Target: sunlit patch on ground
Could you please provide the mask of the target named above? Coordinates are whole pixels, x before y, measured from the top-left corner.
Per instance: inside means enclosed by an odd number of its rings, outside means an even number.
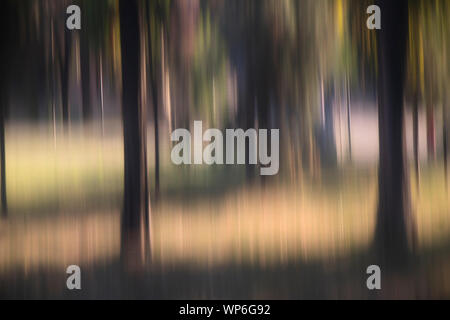
[[[322,263],[334,268],[339,268],[333,261],[367,252],[372,244],[377,205],[377,173],[375,169],[341,168],[338,173],[323,171],[319,178],[304,177],[295,184],[267,183],[264,188],[257,184],[253,186],[238,184],[212,196],[208,192],[209,182],[204,186],[205,194],[198,193],[210,172],[181,176],[175,173],[171,176],[162,175],[166,193],[151,212],[150,256],[146,266],[148,271],[187,267],[202,270],[212,270],[232,265],[238,268],[254,267],[268,270],[296,263]],[[7,279],[11,273],[27,275],[37,271],[64,270],[70,263],[85,266],[107,265],[120,258],[120,209],[122,193],[122,155],[118,140],[102,140],[98,137],[73,133],[70,137],[62,135],[56,148],[44,135],[33,135],[22,128],[20,136],[27,139],[9,139],[7,149],[9,217],[0,220],[0,278]],[[418,191],[414,175],[411,171],[411,190],[414,213],[416,217],[419,242],[418,254],[431,263],[434,258],[429,258],[429,249],[446,246],[450,232],[450,216],[448,191],[442,165],[438,164],[421,169],[420,187]],[[447,264],[445,256],[434,265],[433,276],[426,276],[440,294],[449,293],[450,281],[441,267]],[[170,198],[175,187],[186,191],[195,184],[195,197]],[[89,194],[101,195],[96,201],[90,203]],[[407,277],[398,281],[409,282]],[[164,168],[164,172],[170,172],[171,168]]]

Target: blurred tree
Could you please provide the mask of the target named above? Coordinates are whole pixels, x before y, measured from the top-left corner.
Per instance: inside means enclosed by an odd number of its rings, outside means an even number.
[[[419,148],[418,144],[419,140],[419,136],[418,132],[419,128],[419,101],[421,97],[420,83],[421,79],[421,57],[423,57],[423,49],[422,32],[419,21],[419,0],[411,0],[409,3],[408,26],[408,41],[407,72],[405,92],[405,100],[410,101],[412,105],[413,139],[413,146],[414,168],[415,173],[417,190],[419,190],[420,183],[419,166]]]
[[[7,104],[5,94],[5,89],[2,84],[1,100],[0,113],[0,154],[1,186],[0,184],[1,192],[1,206],[2,216],[6,217],[8,208],[7,204],[6,187],[6,171],[5,148],[5,111]],[[5,74],[2,69],[3,78]]]
[[[381,251],[383,262],[401,262],[408,252],[409,246],[415,239],[415,228],[410,199],[409,178],[405,152],[403,115],[404,115],[403,101],[407,31],[407,0],[393,1],[383,0],[378,3],[381,9],[381,30],[377,30],[379,43],[378,52],[378,66],[379,70],[378,79],[379,127],[379,194],[375,244]]]
[[[91,101],[90,78],[90,63],[89,32],[91,29],[88,18],[88,12],[82,12],[82,23],[82,27],[80,31],[80,56],[81,76],[82,98],[82,113],[83,121],[87,121],[91,119],[92,115]]]
[[[146,1],[145,12],[145,20],[147,32],[148,54],[148,72],[150,80],[149,84],[152,98],[154,125],[155,153],[155,195],[154,200],[159,201],[160,185],[160,166],[159,133],[159,99],[158,82],[164,83],[165,79],[165,75],[161,72],[160,77],[160,81],[157,80],[158,74],[157,68],[155,67],[159,62],[160,66],[164,60],[164,51],[159,56],[158,52],[163,48],[159,48],[158,44],[160,43],[159,38],[164,44],[164,38],[166,38],[166,33],[164,27],[167,23],[170,7],[170,1],[166,0],[159,0],[155,1]]]
[[[64,49],[59,51],[61,52],[60,62],[62,65],[60,66],[61,76],[61,81],[62,103],[62,116],[64,124],[67,124],[69,120],[69,113],[70,115],[69,106],[69,78],[70,60],[72,56],[72,31],[65,27],[64,28]]]
[[[98,1],[80,0],[80,5],[82,12],[82,25],[79,31],[80,39],[80,63],[81,75],[82,97],[82,114],[84,122],[92,119],[93,113],[92,95],[96,93],[91,90],[97,88],[92,84],[91,77],[91,70],[95,70],[97,81],[99,81],[100,67],[100,56],[105,44],[105,37],[109,26],[108,18],[109,8],[114,5],[111,0]]]
[[[1,20],[1,38],[5,46],[1,51],[0,62],[0,70],[2,77],[0,85],[0,169],[1,207],[2,217],[7,217],[7,212],[8,208],[7,204],[6,183],[6,169],[5,146],[5,116],[8,103],[8,99],[7,94],[8,94],[9,66],[9,53],[12,48],[11,43],[11,24],[13,15],[10,0],[0,2],[1,4],[0,9],[4,16]]]
[[[138,0],[119,0],[120,28],[122,63],[122,105],[124,148],[124,198],[121,228],[121,251],[125,263],[132,267],[137,267],[142,264],[145,252],[145,241],[148,227],[145,222],[148,221],[148,207],[149,203],[147,179],[146,128],[146,120],[143,105],[139,103],[139,93],[140,65],[139,60],[140,47],[138,9]]]
[[[171,91],[173,92],[171,104],[175,112],[172,117],[172,122],[175,127],[182,127],[189,128],[191,115],[190,111],[192,103],[191,78],[193,57],[195,52],[194,47],[195,41],[197,20],[200,8],[199,4],[200,0],[191,0],[189,1],[171,1],[170,4],[169,26],[167,31],[168,35],[169,62],[171,74]],[[157,29],[153,29],[156,34]]]
[[[353,69],[351,64],[350,67],[350,76],[354,81],[353,85],[361,88],[364,94],[368,89],[375,89],[376,85],[377,59],[377,48],[376,33],[366,27],[366,23],[368,15],[366,14],[367,7],[373,3],[373,1],[367,0],[348,0],[348,13],[351,48],[351,54],[347,56],[350,60],[349,63],[353,63]],[[353,14],[356,12],[364,14]]]
[[[450,80],[450,72],[448,52],[450,51],[449,31],[450,27],[448,16],[450,13],[450,6],[449,2],[440,0],[430,1],[421,0],[419,3],[417,24],[420,28],[421,62],[421,87],[425,102],[427,130],[427,149],[429,159],[435,159],[436,155],[436,127],[439,123],[436,116],[441,104],[444,116],[446,105],[445,105],[448,93],[448,84]],[[444,131],[446,125],[444,120]]]
[[[224,3],[224,30],[230,61],[237,73],[237,110],[236,121],[243,130],[256,127],[265,128],[278,127],[281,107],[279,103],[280,81],[279,55],[283,44],[282,32],[275,32],[280,29],[279,20],[273,17],[276,10],[282,8],[289,2],[257,1],[241,1],[231,0]],[[255,167],[247,164],[246,173],[248,181],[252,181],[255,176]],[[249,146],[246,142],[246,154],[249,155]],[[233,21],[232,25],[229,21]]]
[[[440,102],[442,106],[442,112],[443,122],[442,135],[445,171],[447,154],[446,149],[447,132],[446,107],[447,85],[450,81],[449,74],[448,53],[450,49],[449,32],[450,24],[446,18],[450,13],[450,6],[448,1],[442,0],[431,1],[423,0],[412,0],[408,1],[409,9],[409,18],[408,57],[407,78],[405,90],[405,100],[412,106],[413,122],[413,145],[415,174],[418,188],[420,184],[418,135],[420,102],[425,101],[426,133],[426,140],[427,152],[429,159],[434,159],[436,151],[436,135],[435,114],[438,110]]]

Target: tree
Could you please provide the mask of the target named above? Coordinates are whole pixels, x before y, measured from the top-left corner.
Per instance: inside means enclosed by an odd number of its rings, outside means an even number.
[[[2,85],[1,91],[0,122],[0,167],[1,175],[0,179],[1,185],[0,184],[1,192],[1,206],[2,216],[5,217],[7,216],[7,208],[6,185],[6,171],[5,148],[5,112],[7,105],[6,96],[5,98],[6,92],[5,88],[3,83]],[[6,74],[2,72],[3,76]],[[2,62],[4,61],[2,57]]]
[[[155,189],[154,200],[159,201],[160,185],[160,177],[159,134],[159,117],[158,112],[159,98],[157,82],[157,72],[154,63],[154,58],[157,54],[156,53],[157,49],[156,49],[152,40],[152,33],[155,38],[158,38],[155,34],[159,30],[152,30],[152,18],[154,22],[153,25],[157,25],[161,26],[161,37],[165,37],[164,30],[162,27],[165,23],[165,16],[166,14],[163,1],[151,1],[146,3],[145,11],[146,10],[145,18],[147,30],[148,52],[148,69],[150,89],[152,98],[154,125],[155,159],[155,168],[154,172],[155,178]],[[165,76],[162,72],[160,77],[164,78]],[[161,61],[165,58],[161,56]],[[164,81],[162,78],[160,82]]]
[[[82,111],[83,121],[90,120],[92,115],[92,110],[90,98],[91,98],[90,85],[90,65],[89,42],[89,28],[84,25],[80,31],[80,57],[81,75],[82,97]]]
[[[0,167],[1,209],[2,217],[7,217],[7,212],[8,208],[7,204],[6,183],[6,170],[5,147],[5,118],[8,101],[7,97],[8,89],[10,53],[12,52],[11,26],[14,18],[12,18],[13,13],[10,1],[2,1],[1,7],[1,11],[5,13],[5,18],[2,19],[1,26],[1,37],[4,42],[5,46],[2,50],[0,58],[1,73],[2,77],[0,84]]]
[[[5,217],[7,216],[7,208],[6,185],[6,172],[5,149],[5,117],[6,101],[5,96],[6,92],[4,85],[2,84],[1,92],[0,121],[0,156],[1,186],[0,184],[1,192],[1,206],[2,216]],[[3,76],[5,75],[2,71]]]
[[[61,56],[60,60],[61,66],[60,65],[61,79],[62,103],[62,111],[63,121],[65,125],[69,122],[69,77],[70,61],[71,57],[72,43],[71,33],[72,31],[67,28],[64,28],[64,56],[60,55]]]
[[[107,1],[97,1],[81,0],[80,3],[83,9],[82,20],[82,26],[79,32],[80,48],[80,56],[79,58],[81,73],[82,105],[82,113],[83,121],[88,121],[92,119],[95,104],[93,104],[91,99],[94,92],[90,92],[94,89],[91,79],[91,71],[96,69],[96,76],[99,77],[100,70],[99,63],[99,56],[105,43],[105,35],[108,29],[108,22],[107,17],[110,6],[113,6],[113,2]],[[97,59],[93,59],[96,55]]]
[[[124,198],[121,228],[121,249],[126,264],[133,266],[142,264],[145,251],[145,241],[147,233],[146,226],[149,202],[147,178],[146,137],[144,108],[139,102],[138,96],[139,92],[139,55],[140,49],[138,7],[137,0],[119,0],[121,46],[122,50],[122,105],[124,148]]]
[[[415,236],[414,225],[410,200],[409,179],[405,153],[403,116],[404,117],[403,101],[407,28],[407,4],[406,0],[391,1],[383,0],[379,2],[381,11],[381,28],[378,32],[378,55],[379,61],[378,72],[379,144],[380,148],[379,163],[379,194],[375,244],[381,249],[382,258],[401,262],[409,250],[409,245]]]

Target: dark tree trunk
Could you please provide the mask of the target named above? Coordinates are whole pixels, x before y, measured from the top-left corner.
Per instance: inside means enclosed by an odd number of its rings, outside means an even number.
[[[158,200],[160,191],[160,177],[159,144],[159,130],[158,109],[158,105],[157,88],[154,77],[152,75],[151,82],[153,102],[154,129],[155,149],[155,199]],[[152,64],[150,61],[150,65]]]
[[[347,71],[346,91],[346,95],[347,115],[347,120],[348,140],[349,160],[352,161],[352,149],[351,130],[351,100],[350,93],[351,95],[350,88],[350,84],[349,75]]]
[[[419,191],[420,181],[419,160],[418,138],[418,92],[416,92],[414,96],[413,107],[413,144],[414,162],[414,166],[416,181],[416,187],[417,191]]]
[[[324,124],[322,140],[322,150],[321,155],[322,165],[325,167],[329,167],[334,168],[337,164],[337,156],[335,135],[334,131],[333,112],[333,103],[335,92],[334,83],[329,83],[325,85],[324,102]]]
[[[122,59],[122,85],[123,89],[122,108],[124,144],[124,198],[121,228],[121,253],[126,265],[137,267],[144,262],[145,252],[145,241],[148,230],[146,224],[148,212],[148,201],[146,151],[145,118],[143,106],[139,102],[138,96],[139,76],[139,55],[140,51],[139,34],[138,6],[136,0],[119,0]]]
[[[383,262],[396,263],[403,263],[409,251],[409,246],[414,238],[414,224],[411,210],[408,172],[405,153],[403,111],[403,99],[407,27],[407,0],[392,1],[388,0],[381,0],[379,4],[381,11],[381,28],[378,32],[379,81],[378,86],[379,130],[380,153],[379,158],[379,193],[376,232],[375,242]]]
[[[151,38],[151,26],[150,22],[149,9],[147,6],[146,11],[146,18],[148,29],[148,42],[149,54],[148,52],[149,60],[149,66],[150,82],[152,99],[153,109],[154,124],[155,154],[155,195],[154,200],[159,201],[160,185],[160,177],[159,144],[159,131],[158,108],[158,87],[156,81],[156,76],[152,58],[153,56],[153,50]]]
[[[443,138],[443,147],[444,167],[444,173],[445,183],[446,191],[448,188],[448,160],[447,139],[447,125],[446,104],[446,100],[444,97],[443,110],[443,132],[442,130]]]
[[[87,26],[84,26],[80,33],[81,44],[80,45],[80,54],[81,76],[82,98],[82,113],[83,121],[87,121],[91,119],[92,115],[91,99],[90,86],[90,55],[88,35],[88,31]]]
[[[5,147],[5,119],[8,102],[8,88],[10,60],[10,51],[13,50],[12,45],[13,39],[11,39],[11,31],[15,29],[12,25],[14,20],[10,1],[2,1],[0,7],[1,12],[4,14],[0,22],[1,26],[0,35],[4,45],[0,53],[0,70],[1,74],[0,87],[0,172],[1,212],[1,217],[7,217],[8,213],[6,182],[6,170]]]
[[[67,124],[69,120],[69,101],[68,97],[69,85],[69,75],[71,52],[71,31],[66,28],[65,27],[64,44],[64,55],[61,59],[62,66],[61,67],[61,73],[62,107],[62,115],[64,124]]]
[[[430,160],[434,160],[435,158],[436,149],[435,132],[434,108],[433,102],[435,100],[432,98],[431,85],[430,88],[429,98],[427,98],[426,115],[427,137],[427,147],[428,159]]]
[[[239,102],[239,111],[240,115],[239,118],[244,119],[245,122],[243,127],[245,131],[255,127],[255,121],[256,117],[255,112],[255,97],[256,95],[254,82],[255,84],[254,74],[250,68],[247,74],[248,79],[247,82],[247,88],[249,88],[248,92],[241,93],[239,94],[245,96]],[[250,164],[249,160],[250,149],[249,142],[245,144],[245,153],[247,158],[245,167],[247,183],[253,183],[256,175],[255,166]]]
[[[6,95],[6,91],[2,83],[1,93],[0,120],[0,153],[1,187],[1,205],[2,217],[7,217],[7,207],[6,186],[6,172],[5,149],[5,111],[7,103],[5,96]]]

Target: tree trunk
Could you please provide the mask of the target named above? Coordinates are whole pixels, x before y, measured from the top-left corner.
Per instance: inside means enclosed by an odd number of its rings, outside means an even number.
[[[139,102],[139,54],[140,50],[139,33],[138,6],[136,0],[119,0],[122,59],[122,86],[123,90],[122,101],[123,130],[124,140],[124,200],[121,227],[121,253],[124,263],[131,268],[138,268],[143,264],[145,255],[145,241],[148,230],[146,224],[148,212],[148,202],[146,148],[146,139],[145,120],[143,107]]]
[[[3,41],[4,47],[1,51],[0,56],[1,77],[0,84],[0,167],[1,209],[1,216],[6,218],[8,214],[7,210],[8,208],[7,204],[6,183],[6,170],[5,147],[5,122],[6,110],[8,102],[7,96],[8,94],[9,66],[10,68],[10,51],[12,49],[11,29],[15,28],[11,26],[12,22],[10,17],[14,15],[10,5],[10,1],[2,1],[0,6],[1,12],[5,13],[5,18],[1,20],[1,38]]]
[[[6,173],[5,150],[5,117],[6,101],[5,97],[6,91],[3,83],[1,90],[0,123],[0,153],[1,187],[1,205],[2,217],[7,217],[7,207],[6,186]]]
[[[446,192],[448,188],[448,160],[447,139],[447,125],[446,104],[446,98],[444,98],[443,109],[442,108],[443,116],[443,132],[442,130],[443,138],[443,148],[444,168],[444,172],[445,184]]]
[[[434,108],[431,89],[431,85],[430,87],[430,91],[426,94],[430,96],[427,98],[426,115],[427,137],[427,147],[428,159],[430,160],[434,160],[436,151],[435,132]]]
[[[69,101],[68,97],[69,87],[69,75],[71,52],[71,31],[65,28],[64,41],[64,56],[61,55],[62,60],[61,73],[61,80],[62,102],[62,112],[63,122],[65,126],[69,121]]]
[[[90,54],[88,36],[88,30],[86,26],[84,26],[81,31],[80,36],[80,55],[81,75],[82,97],[82,116],[84,123],[92,118],[91,98],[90,89]]]
[[[346,95],[347,115],[347,120],[348,140],[349,160],[352,161],[352,148],[351,129],[351,106],[350,87],[350,82],[349,78],[350,78],[348,73],[347,71],[346,80]]]
[[[336,142],[334,129],[333,110],[333,101],[335,97],[336,93],[336,89],[333,82],[331,82],[325,85],[324,102],[324,124],[322,140],[321,160],[324,167],[329,167],[334,168],[337,164],[337,159]]]
[[[418,92],[416,92],[414,96],[413,107],[413,145],[414,161],[414,165],[416,181],[416,185],[417,193],[419,193],[420,180],[419,161],[418,135]],[[417,89],[415,90],[418,90],[418,86]]]
[[[407,28],[408,24],[407,17],[407,4],[406,0],[389,1],[391,0],[383,0],[378,2],[381,10],[381,28],[378,32],[378,41],[379,73],[378,78],[379,138],[380,153],[379,158],[379,195],[375,243],[379,251],[383,262],[396,263],[403,263],[409,251],[409,246],[415,235],[410,200],[408,169],[405,156],[403,98]]]
[[[153,55],[153,49],[151,35],[151,29],[149,12],[149,8],[147,6],[146,11],[146,18],[148,29],[148,45],[149,51],[148,56],[149,62],[149,66],[150,82],[153,108],[154,126],[155,152],[155,195],[154,200],[159,201],[160,181],[159,177],[160,175],[159,148],[159,132],[158,109],[158,88],[156,82],[156,77],[155,70],[152,59]],[[165,36],[162,32],[161,37]],[[161,58],[164,59],[164,57]]]

